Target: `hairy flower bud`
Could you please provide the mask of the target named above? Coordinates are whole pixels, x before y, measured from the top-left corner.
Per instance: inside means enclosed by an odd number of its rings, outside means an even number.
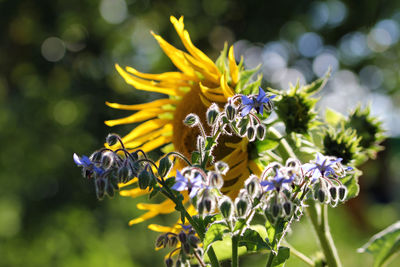
[[[252,175],[246,180],[245,184],[245,188],[246,188],[248,194],[252,197],[257,196],[260,190],[260,187],[259,180],[256,175]]]
[[[174,262],[173,262],[172,258],[167,258],[166,260],[165,258],[165,263],[167,267],[172,267]]]
[[[221,199],[219,203],[219,209],[224,218],[229,219],[231,218],[233,209],[232,208],[232,202],[230,198],[229,197],[225,197]]]
[[[178,242],[178,238],[175,236],[170,236],[168,242],[168,243],[170,247],[174,247],[176,246]]]
[[[143,190],[147,188],[149,185],[151,181],[151,177],[150,170],[148,170],[148,166],[147,166],[139,173],[138,178],[138,180],[139,188]]]
[[[259,124],[258,126],[257,124],[256,131],[256,135],[257,139],[262,140],[265,138],[266,130],[264,125]]]
[[[198,238],[194,235],[189,235],[188,237],[188,241],[190,245],[194,248],[197,248],[199,241],[200,241],[199,238]]]
[[[291,202],[288,201],[283,204],[283,209],[286,215],[289,216],[291,215],[293,206]]]
[[[105,169],[109,169],[112,165],[114,161],[113,155],[114,156],[112,152],[104,152],[106,153],[102,153],[101,162],[102,167]]]
[[[255,128],[253,126],[249,126],[247,129],[247,137],[249,140],[250,141],[254,141],[255,137]]]
[[[277,217],[278,217],[281,211],[281,205],[277,203],[275,203],[271,205],[271,212],[272,216],[276,218]]]
[[[183,246],[182,246],[185,253],[188,254],[190,253],[190,244],[188,243],[183,243]]]
[[[164,247],[165,248],[168,242],[168,237],[164,234],[160,235],[156,240],[156,243],[155,244],[156,248],[159,248]]]
[[[110,134],[106,137],[106,141],[109,146],[113,146],[114,145],[118,142],[119,138],[120,137],[116,134]]]
[[[107,181],[106,184],[105,190],[107,194],[109,197],[113,197],[114,195],[114,188],[110,181]]]
[[[91,161],[96,162],[100,162],[102,157],[102,152],[98,151],[95,151],[95,152],[91,154],[90,159]]]
[[[208,174],[208,177],[210,184],[212,187],[220,189],[223,185],[224,181],[222,177],[219,173],[210,171]]]
[[[339,198],[341,202],[342,201],[345,200],[347,193],[347,189],[346,187],[342,185],[343,186],[340,186],[338,190],[339,194]]]
[[[208,109],[206,113],[206,116],[207,124],[211,126],[214,124],[219,114],[219,109],[218,107],[214,102]]]
[[[246,215],[248,208],[248,204],[246,200],[242,198],[236,198],[235,203],[236,213],[238,217],[242,217],[246,216]]]
[[[337,187],[333,186],[332,185],[329,189],[329,192],[332,200],[334,201],[336,200],[338,195],[338,191]]]
[[[317,194],[317,198],[321,203],[325,203],[325,202],[327,199],[327,195],[325,191],[326,190],[324,190],[320,188],[319,190],[318,188]]]
[[[188,126],[193,127],[197,125],[200,121],[199,117],[195,114],[191,113],[187,115],[184,120],[183,123]]]
[[[185,232],[183,231],[182,231],[178,234],[178,238],[181,243],[186,243],[187,241],[187,236]]]
[[[234,107],[230,104],[227,104],[225,108],[225,110],[227,118],[229,121],[233,121],[235,117],[236,113],[236,111]]]
[[[129,169],[127,166],[121,166],[123,167],[119,168],[117,174],[119,182],[124,183],[126,183],[129,179],[130,170]]]
[[[97,178],[95,183],[96,193],[97,198],[101,200],[102,199],[103,199],[105,193],[105,189],[106,183],[105,179],[100,177],[101,178]]]
[[[215,168],[215,170],[219,172],[223,175],[225,175],[229,169],[229,165],[226,163],[222,161],[219,161],[214,164]]]
[[[161,177],[165,177],[168,173],[170,170],[172,166],[172,162],[171,161],[168,157],[169,156],[164,156],[160,161],[158,169],[158,173],[160,176]]]

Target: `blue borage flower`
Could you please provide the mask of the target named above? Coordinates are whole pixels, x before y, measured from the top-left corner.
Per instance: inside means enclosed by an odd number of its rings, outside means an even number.
[[[170,188],[176,191],[181,191],[188,190],[190,198],[194,198],[197,194],[199,190],[205,188],[205,184],[204,183],[201,175],[199,174],[193,178],[189,179],[184,176],[178,171],[177,170],[176,177],[176,183]]]
[[[270,191],[275,189],[278,191],[285,185],[283,184],[288,184],[292,182],[293,182],[294,178],[294,175],[293,175],[288,178],[279,170],[277,170],[275,176],[270,181],[266,180],[260,182],[261,186],[263,186],[265,192]]]
[[[316,181],[319,177],[337,176],[336,174],[336,170],[334,169],[335,165],[341,162],[343,158],[338,158],[336,159],[332,157],[328,157],[321,154],[321,153],[317,152],[316,156],[315,163],[307,163],[302,165],[302,167],[303,171],[307,174],[311,174],[311,178],[310,176],[312,182]],[[351,170],[353,168],[349,167],[345,169],[347,170]]]
[[[264,105],[268,105],[271,100],[277,96],[272,94],[269,98],[261,87],[259,87],[259,93],[257,97],[253,96],[248,97],[244,95],[241,96],[242,104],[244,107],[241,113],[243,117],[249,114],[250,112],[253,108],[257,111],[258,109],[258,113],[262,115],[263,111]]]
[[[89,173],[87,173],[86,177],[90,178],[93,171],[98,175],[100,175],[104,173],[104,171],[103,169],[96,166],[88,157],[84,155],[81,157],[79,157],[75,152],[73,155],[74,162],[79,166],[85,168],[82,170],[87,171],[89,171]]]

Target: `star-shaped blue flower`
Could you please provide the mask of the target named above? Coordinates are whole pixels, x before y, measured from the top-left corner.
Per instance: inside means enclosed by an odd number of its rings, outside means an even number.
[[[244,107],[241,113],[242,117],[248,115],[253,108],[258,111],[258,113],[262,115],[263,111],[264,105],[267,105],[269,101],[277,96],[273,95],[269,97],[267,97],[265,92],[264,91],[260,86],[259,89],[259,93],[257,97],[248,97],[244,95],[242,95],[242,103]]]
[[[86,170],[90,172],[89,173],[90,175],[92,171],[96,172],[99,176],[100,175],[105,171],[103,169],[96,166],[88,157],[84,155],[81,157],[80,157],[75,153],[74,152],[73,158],[75,163],[79,166],[83,167],[85,171]]]
[[[177,182],[170,188],[177,191],[181,191],[188,190],[189,194],[190,199],[191,198],[195,197],[200,189],[204,188],[204,184],[201,175],[197,175],[197,176],[190,180],[182,175],[178,170],[176,176],[175,181]]]
[[[275,176],[270,181],[266,180],[261,182],[260,184],[265,188],[264,191],[270,191],[275,189],[279,191],[285,183],[289,184],[290,183],[294,180],[294,175],[293,175],[289,178],[288,178],[282,174],[283,173],[278,170],[277,169]]]
[[[335,171],[333,167],[336,163],[340,163],[342,160],[342,158],[333,159],[325,156],[318,152],[317,153],[315,163],[307,163],[303,165],[302,166],[303,171],[306,173],[312,173],[311,180],[313,182],[319,178],[322,177],[331,175],[335,175]]]

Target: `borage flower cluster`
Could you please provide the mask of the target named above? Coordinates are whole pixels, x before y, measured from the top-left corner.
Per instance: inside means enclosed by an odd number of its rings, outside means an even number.
[[[150,224],[148,228],[163,233],[156,239],[156,248],[171,248],[165,260],[166,266],[187,266],[193,263],[216,266],[224,259],[231,259],[232,266],[239,266],[238,247],[243,246],[248,253],[269,252],[266,266],[281,266],[288,259],[290,248],[281,245],[292,223],[307,214],[310,218],[322,246],[323,256],[322,262],[330,266],[341,266],[340,262],[327,226],[327,206],[333,207],[357,195],[359,171],[357,165],[376,154],[383,137],[379,122],[366,111],[357,110],[347,117],[331,110],[327,111],[325,118],[319,117],[315,107],[318,99],[311,97],[324,86],[329,74],[308,85],[291,85],[288,91],[260,87],[261,77],[250,79],[257,70],[244,70],[242,62],[236,63],[232,46],[224,49],[215,63],[193,45],[183,23],[183,16],[179,20],[171,16],[171,21],[188,53],[175,48],[159,36],[152,33],[162,48],[179,70],[161,74],[146,74],[129,67],[124,70],[117,65],[117,69],[126,82],[141,90],[163,93],[170,97],[144,104],[130,105],[106,103],[113,108],[139,111],[129,117],[105,122],[110,126],[143,122],[123,138],[111,133],[106,139],[106,146],[89,156],[73,156],[75,162],[83,171],[83,176],[94,181],[97,196],[100,200],[105,196],[113,197],[117,190],[121,195],[135,197],[147,195],[151,198],[160,193],[167,199],[159,204],[138,204],[146,213],[130,221],[130,225],[148,220],[159,214],[180,213],[180,220],[172,227]],[[164,155],[159,159],[151,159],[146,153],[160,147]],[[301,259],[312,266],[318,264],[302,254]],[[229,255],[221,247],[231,246]],[[275,119],[271,121],[270,113],[275,113]],[[363,117],[362,124],[358,122],[357,117]]]

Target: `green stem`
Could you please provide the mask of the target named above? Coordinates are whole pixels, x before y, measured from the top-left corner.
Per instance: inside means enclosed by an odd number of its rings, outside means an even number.
[[[191,216],[186,210],[182,204],[174,195],[170,189],[164,183],[162,188],[166,191],[161,191],[176,204],[180,212],[183,212],[185,217],[196,231],[201,241],[203,241],[205,236],[205,230],[203,225],[198,225]],[[220,267],[219,262],[214,250],[212,246],[210,246],[207,252],[210,262],[212,267]]]
[[[239,265],[238,248],[238,246],[239,236],[235,235],[232,238],[232,267],[238,267]]]
[[[274,232],[272,243],[271,245],[272,245],[271,249],[272,249],[269,255],[268,260],[266,266],[267,267],[271,267],[273,262],[274,257],[276,256],[278,252],[278,248],[277,245],[278,245],[276,241],[277,237],[277,231],[278,227],[281,222],[281,219],[277,219],[277,220],[274,226],[275,231]]]
[[[280,156],[281,156],[284,161],[291,157],[292,158],[296,159],[297,158],[291,147],[284,137],[279,133],[279,131],[272,127],[271,127],[268,129],[274,138],[278,139],[280,143],[278,147],[278,151]]]
[[[307,204],[308,204],[307,210],[313,226],[318,238],[328,266],[331,267],[340,267],[342,266],[339,258],[337,250],[335,246],[329,229],[328,220],[328,209],[326,205],[322,204],[320,210],[316,207],[318,207],[315,201],[310,200]]]

